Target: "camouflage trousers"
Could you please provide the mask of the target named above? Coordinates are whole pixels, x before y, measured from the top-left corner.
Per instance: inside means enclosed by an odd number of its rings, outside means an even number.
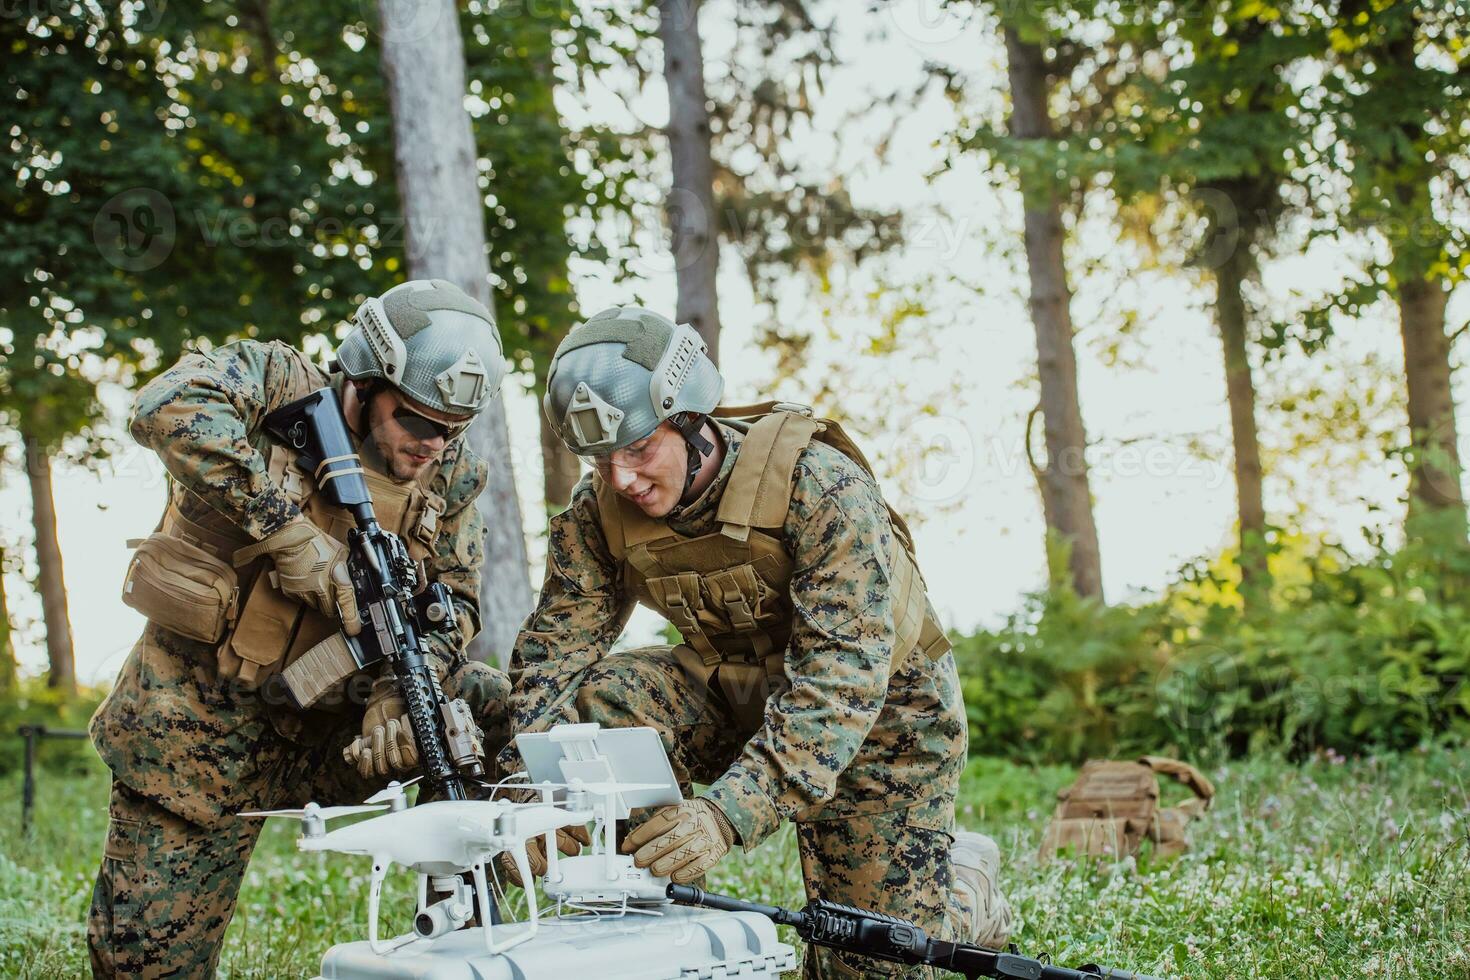
[[[341,756],[342,748],[360,733],[360,715],[342,715],[329,731],[315,731],[309,740],[292,740],[258,718],[255,703],[243,696],[209,690],[206,704],[218,710],[197,718],[188,732],[176,722],[153,731],[146,703],[101,708],[92,728],[99,750],[114,769],[107,838],[89,909],[87,934],[93,972],[96,977],[191,978],[213,975],[247,865],[264,821],[234,817],[239,810],[297,807],[311,801],[347,803],[360,801],[387,781],[363,779]],[[447,692],[465,698],[483,730],[489,758],[508,737],[506,706],[509,684],[503,673],[470,663],[446,682]],[[187,686],[196,669],[180,665],[145,634],[119,680],[135,690],[166,694]],[[190,779],[230,781],[227,795],[203,790]],[[154,756],[144,749],[149,743],[167,747]]]
[[[975,912],[954,887],[949,852],[954,826],[954,786],[925,801],[895,801],[893,810],[830,819],[796,820],[801,868],[808,900],[820,898],[889,914],[915,922],[934,938],[966,937]],[[613,654],[601,660],[585,673],[570,704],[578,720],[608,726],[649,726],[658,730],[684,794],[690,795],[692,782],[712,783],[735,761],[754,730],[737,722],[737,716],[715,684],[708,684],[681,664],[668,647],[650,647]],[[825,949],[809,948],[802,967],[805,978],[927,976],[930,972]]]

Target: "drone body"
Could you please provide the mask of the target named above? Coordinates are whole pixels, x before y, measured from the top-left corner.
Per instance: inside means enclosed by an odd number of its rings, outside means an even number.
[[[470,871],[473,865],[497,854],[524,846],[527,839],[573,824],[585,824],[593,814],[544,803],[520,804],[503,801],[458,801],[444,800],[413,806],[314,836],[305,833],[297,842],[301,851],[329,851],[380,858],[425,875],[440,876]]]
[[[656,731],[646,728],[602,730],[595,724],[555,726],[550,732],[516,737],[532,781],[519,787],[539,795],[539,801],[441,800],[410,806],[402,784],[394,783],[359,806],[318,806],[245,815],[297,817],[302,823],[298,849],[370,857],[367,941],[338,945],[323,958],[322,977],[344,980],[390,977],[561,977],[578,975],[656,978],[735,973],[758,980],[795,967],[794,950],[778,941],[769,920],[757,915],[675,907],[663,897],[668,883],[617,852],[617,826],[634,808],[678,802],[681,796]],[[532,882],[525,843],[537,835],[544,839],[547,867],[542,889],[556,904],[556,916],[543,917],[533,888],[526,889],[527,921],[499,924],[493,913],[495,858],[508,852],[523,881]],[[419,875],[413,932],[380,941],[378,923],[382,884],[394,864]],[[558,857],[555,838],[557,828],[593,824],[591,851],[576,857]],[[388,810],[359,822],[327,829],[327,822],[343,815]],[[431,892],[447,896],[430,903]],[[481,926],[469,926],[477,913]]]

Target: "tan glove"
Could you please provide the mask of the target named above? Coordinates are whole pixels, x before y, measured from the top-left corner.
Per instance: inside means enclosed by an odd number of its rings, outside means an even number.
[[[716,804],[705,798],[696,798],[675,805],[662,807],[624,839],[622,849],[624,853],[632,853],[636,866],[650,869],[654,875],[669,877],[674,883],[687,884],[698,880],[728,852],[734,840],[734,830],[729,820]]]
[[[418,768],[419,755],[404,701],[393,678],[385,677],[375,681],[363,718],[362,734],[343,750],[344,761],[355,767],[363,778],[382,777]]]
[[[574,825],[556,829],[557,852],[569,857],[579,855],[581,847],[591,843],[590,835],[585,825]],[[544,836],[539,835],[528,840],[526,846],[529,869],[535,878],[545,874],[548,866],[545,851]],[[510,852],[505,852],[500,855],[501,868],[510,884],[520,887],[525,887]]]
[[[280,590],[286,595],[304,602],[325,615],[340,619],[345,633],[355,635],[361,631],[361,620],[347,565],[347,547],[301,516],[254,545],[235,552],[235,563],[239,565],[262,554],[268,554],[273,561]]]

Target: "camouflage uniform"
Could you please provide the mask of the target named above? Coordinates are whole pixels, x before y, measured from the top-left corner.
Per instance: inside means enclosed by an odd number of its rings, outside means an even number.
[[[659,730],[686,795],[693,780],[710,784],[706,794],[730,819],[745,849],[756,847],[785,820],[795,821],[807,894],[909,917],[937,935],[964,936],[973,913],[953,891],[949,855],[955,798],[966,751],[967,729],[954,659],[947,653],[934,660],[908,650],[891,674],[895,629],[890,573],[899,542],[879,490],[865,469],[835,449],[814,440],[797,459],[790,505],[779,538],[795,564],[789,590],[793,611],[783,673],[769,690],[754,692],[756,713],[735,702],[717,678],[706,684],[690,647],[654,647],[609,654],[635,603],[603,530],[595,475],[579,484],[568,509],[551,520],[546,577],[538,606],[518,638],[513,657],[511,718],[515,731],[542,730],[563,721],[595,721],[607,726],[649,725]],[[665,521],[683,536],[710,534],[744,436],[736,428],[716,423],[726,450],[719,475],[698,499],[675,510]],[[899,968],[816,949],[805,959],[806,976],[894,975]],[[517,765],[509,747],[501,761]]]
[[[115,687],[91,722],[92,741],[113,775],[109,831],[87,927],[96,975],[193,977],[212,974],[261,820],[236,818],[241,811],[302,805],[311,800],[352,803],[378,788],[342,761],[342,748],[358,734],[371,676],[354,677],[345,703],[332,710],[296,711],[276,678],[254,691],[216,673],[220,645],[195,641],[150,622],[120,671]],[[248,540],[264,538],[301,514],[266,470],[270,445],[260,426],[265,413],[329,383],[342,384],[286,344],[245,341],[205,354],[190,354],[140,391],[132,424],[134,439],[158,452],[171,476],[171,502],[185,518],[204,524],[223,518]],[[478,628],[478,589],[483,534],[473,501],[485,482],[485,466],[457,439],[425,479],[446,504],[426,567],[430,579],[445,583],[454,592],[461,628],[454,637],[431,636],[432,656],[447,668],[449,694],[467,699],[493,752],[508,736],[506,675],[466,660],[461,649]]]

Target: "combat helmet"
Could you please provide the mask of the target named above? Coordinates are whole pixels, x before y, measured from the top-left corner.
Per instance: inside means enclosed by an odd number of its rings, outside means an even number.
[[[604,309],[570,331],[557,348],[548,373],[543,408],[553,430],[574,453],[585,456],[605,455],[649,436],[663,421],[670,420],[695,451],[690,453],[690,481],[698,470],[700,457],[712,451],[712,445],[699,434],[707,416],[719,403],[725,382],[706,353],[708,347],[693,328],[643,308],[629,306]]]
[[[448,414],[477,414],[498,392],[505,370],[502,347],[494,317],[487,308],[446,279],[410,280],[362,303],[352,318],[354,328],[337,350],[337,362],[347,378],[355,380],[378,379],[396,387],[418,403]]]

